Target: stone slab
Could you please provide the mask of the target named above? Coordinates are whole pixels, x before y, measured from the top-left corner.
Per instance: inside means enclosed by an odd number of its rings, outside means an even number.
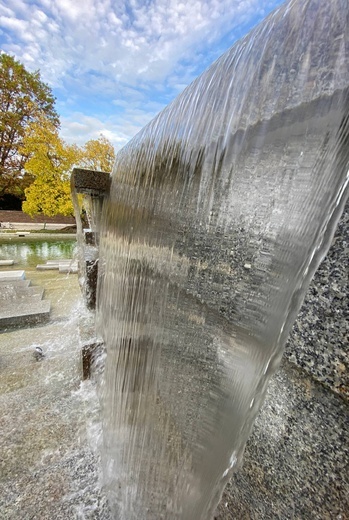
[[[14,265],[14,260],[9,259],[7,260],[0,260],[0,266],[9,266]]]
[[[28,300],[29,305],[31,300],[42,300],[44,292],[44,289],[38,286],[29,286],[6,284],[1,283],[0,286],[0,309],[3,305],[4,301],[6,305],[6,301],[16,299],[20,301],[24,299]]]
[[[57,264],[48,264],[50,265],[44,264],[38,264],[36,267],[36,269],[41,271],[52,270],[57,270],[59,267],[59,263],[55,263]]]
[[[65,263],[69,264],[74,261],[72,260],[74,259],[61,259],[57,260],[48,260],[46,263],[46,265],[52,265],[61,264],[65,264]]]
[[[0,328],[23,327],[44,322],[48,320],[50,315],[50,302],[47,300],[43,300],[44,290],[42,287],[30,285],[30,280],[5,278],[0,281]]]
[[[0,289],[1,291],[3,287],[4,288],[9,285],[13,286],[24,287],[29,287],[31,283],[31,281],[26,279],[17,279],[13,280],[9,279],[0,279]]]
[[[70,273],[74,274],[78,272],[78,268],[77,264],[71,264],[73,265],[65,264],[59,264],[59,272],[62,273]]]
[[[97,233],[93,231],[90,229],[83,229],[85,245],[86,244],[92,246],[96,246],[97,242],[98,242],[97,237]]]
[[[55,264],[50,264],[48,265],[44,264],[40,264],[36,266],[37,271],[38,270],[44,271],[51,270],[57,270],[61,273],[77,273],[78,269],[77,264],[63,263],[57,263]]]
[[[1,271],[0,274],[0,281],[3,280],[8,280],[6,281],[15,280],[25,279],[25,271],[23,270],[15,270],[11,271]]]
[[[41,300],[36,302],[32,302],[30,311],[27,308],[28,306],[26,301],[9,302],[6,309],[1,309],[3,316],[8,316],[12,315],[16,312],[18,315],[22,316],[26,314],[31,314],[34,312],[46,312],[50,310],[50,302],[47,300]]]
[[[103,343],[100,341],[92,341],[82,346],[82,380],[89,379],[91,376],[91,372],[94,361],[97,358],[101,355],[103,348]]]
[[[29,308],[27,303],[23,304],[19,304],[9,305],[7,309],[1,309],[0,316],[0,327],[4,328],[11,327],[26,326],[44,322],[48,320],[50,316],[50,302],[46,300],[43,300],[39,302],[32,301]]]

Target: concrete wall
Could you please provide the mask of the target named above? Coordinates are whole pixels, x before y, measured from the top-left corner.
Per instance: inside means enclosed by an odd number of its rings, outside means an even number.
[[[344,520],[349,518],[349,485],[348,472],[349,464],[348,351],[348,262],[349,204],[348,202],[330,249],[315,275],[287,344],[283,362],[269,387],[266,400],[255,424],[253,432],[247,444],[243,466],[228,484],[217,512],[216,520],[289,519],[329,519]]]

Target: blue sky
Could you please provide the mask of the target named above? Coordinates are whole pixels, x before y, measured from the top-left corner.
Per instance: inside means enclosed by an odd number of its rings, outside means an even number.
[[[56,106],[61,118],[61,135],[68,142],[81,144],[103,133],[118,150],[207,67],[283,1],[279,0],[166,0],[10,0],[0,0],[0,49],[17,57],[30,71],[39,69],[43,80],[48,83],[57,99]]]

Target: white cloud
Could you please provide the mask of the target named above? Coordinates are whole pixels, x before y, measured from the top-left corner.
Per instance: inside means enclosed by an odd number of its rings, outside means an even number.
[[[15,18],[7,16],[0,16],[0,24],[3,29],[9,29],[19,34],[20,34],[27,29],[28,25],[28,23],[24,20],[19,20]]]
[[[30,55],[30,48],[25,48],[27,38],[39,42],[40,52],[39,65],[43,75],[52,85],[60,85],[61,75],[68,74],[77,69],[82,74],[94,67],[117,81],[122,78],[124,82],[135,86],[141,77],[142,82],[163,81],[181,59],[192,57],[206,45],[207,39],[212,40],[231,30],[243,21],[254,16],[261,0],[209,0],[205,1],[189,0],[184,4],[175,0],[155,0],[145,3],[135,0],[129,3],[127,8],[125,3],[99,0],[85,0],[81,2],[73,2],[69,0],[41,1],[40,6],[16,0],[12,5],[12,17],[7,8],[3,21],[3,26],[16,34],[16,38],[23,40],[23,52],[19,59]],[[11,35],[5,49],[11,51],[12,41]]]
[[[232,41],[237,34],[240,25],[251,21],[258,14],[262,16],[281,0],[175,0],[130,0],[126,2],[119,0],[39,0],[33,1],[11,0],[10,9],[6,0],[0,0],[0,25],[2,29],[2,49],[13,54],[31,70],[40,69],[42,77],[56,92],[60,102],[66,109],[61,125],[67,139],[79,138],[82,128],[73,124],[83,125],[89,139],[96,132],[109,132],[116,144],[131,136],[156,113],[155,105],[150,108],[146,103],[152,99],[159,110],[175,94],[185,87],[204,68],[224,50],[220,41],[225,34],[230,33]],[[109,114],[106,106],[99,115],[97,106],[102,99],[109,104]],[[69,117],[65,114],[69,105],[74,111]],[[116,122],[116,113],[122,114]]]
[[[70,118],[62,118],[62,129],[61,134],[64,140],[82,145],[91,139],[96,139],[101,133],[107,137],[113,144],[116,149],[121,148],[129,139],[127,135],[118,130],[117,125],[111,121],[105,120],[103,121],[96,117],[87,116],[81,113],[73,113]]]
[[[118,150],[124,146],[136,133],[152,119],[158,110],[154,111],[149,107],[149,112],[130,108],[121,116],[110,115],[98,117],[96,116],[90,116],[80,112],[73,112],[67,117],[61,117],[62,128],[61,133],[64,140],[82,145],[87,141],[91,139],[96,139],[101,133],[111,141],[115,149]]]
[[[13,12],[10,8],[0,4],[0,15],[9,16],[9,17],[13,17],[14,13]]]

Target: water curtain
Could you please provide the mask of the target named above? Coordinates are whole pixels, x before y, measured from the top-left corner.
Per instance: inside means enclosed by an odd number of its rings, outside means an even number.
[[[98,321],[107,352],[103,389],[104,477],[114,517],[123,520],[173,519],[198,520],[211,519],[226,482],[241,462],[245,443],[264,396],[266,385],[280,362],[284,345],[310,280],[326,251],[346,199],[348,175],[348,89],[349,83],[348,0],[294,0],[282,6],[213,64],[118,153],[109,196],[104,204],[101,228]]]

